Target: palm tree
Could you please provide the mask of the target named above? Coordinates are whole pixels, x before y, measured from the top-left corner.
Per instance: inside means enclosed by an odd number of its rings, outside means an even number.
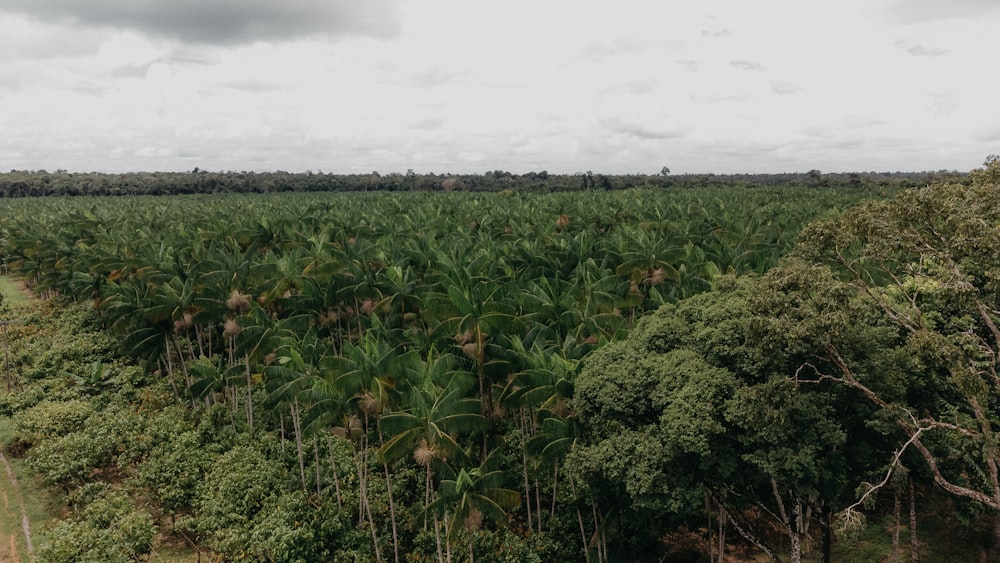
[[[446,541],[449,546],[460,531],[467,529],[477,529],[482,523],[484,518],[495,520],[504,520],[507,511],[519,505],[520,497],[517,492],[503,487],[504,479],[503,471],[491,468],[492,455],[479,466],[469,469],[461,467],[456,471],[450,467],[452,474],[449,478],[442,479],[438,487],[438,497],[426,508],[436,517],[442,517],[446,528]],[[470,562],[474,561],[473,546],[471,540],[468,545]],[[450,559],[450,546],[448,550]]]
[[[264,404],[269,407],[287,407],[290,412],[299,461],[300,473],[305,491],[305,468],[303,438],[312,437],[317,457],[317,495],[321,488],[318,459],[319,437],[325,436],[328,450],[332,450],[329,429],[342,429],[345,438],[353,438],[351,424],[348,418],[348,398],[334,374],[334,346],[313,326],[303,333],[289,333],[282,337],[282,343],[277,350],[275,361],[264,369],[270,393]],[[343,507],[343,499],[338,468],[331,456],[331,467],[338,505]],[[281,430],[284,437],[283,416]]]
[[[309,265],[309,259],[293,248],[283,253],[271,252],[264,256],[258,271],[261,280],[266,282],[259,290],[261,303],[268,310],[273,312],[277,309],[279,302],[287,299],[301,290],[303,282],[305,268]]]
[[[494,415],[493,382],[488,379],[487,369],[497,372],[503,361],[489,357],[487,350],[490,343],[500,343],[502,335],[513,331],[517,321],[517,310],[512,297],[520,289],[513,283],[501,284],[490,277],[473,273],[479,268],[485,270],[490,258],[484,254],[477,256],[472,263],[465,264],[453,261],[441,252],[438,267],[441,272],[438,291],[429,297],[434,312],[444,317],[434,332],[440,336],[452,335],[464,354],[474,361],[483,413],[488,419]],[[495,358],[500,358],[502,354],[494,354]],[[487,446],[484,441],[484,455]]]
[[[248,303],[248,312],[234,319],[239,329],[233,336],[233,353],[235,357],[242,358],[241,362],[231,364],[230,372],[235,379],[241,370],[246,386],[246,400],[245,404],[247,423],[250,431],[254,431],[254,383],[262,379],[265,365],[273,362],[276,357],[276,351],[282,344],[286,344],[289,337],[305,333],[309,319],[303,316],[295,316],[277,320],[265,310],[255,303]]]
[[[367,463],[368,437],[372,430],[371,421],[375,422],[375,431],[381,447],[384,441],[380,423],[382,414],[391,408],[398,394],[398,388],[402,382],[412,377],[415,362],[419,360],[415,351],[399,352],[380,337],[380,325],[376,325],[373,330],[365,331],[357,345],[346,343],[341,357],[335,360],[338,380],[362,421],[361,462],[359,466],[359,483],[363,488],[367,482]],[[395,556],[397,563],[399,559],[398,530],[390,474],[387,462],[383,464],[387,488]]]
[[[537,437],[537,429],[544,417],[569,415],[568,401],[573,395],[573,385],[579,361],[567,359],[564,351],[556,347],[543,348],[540,341],[534,340],[529,350],[522,341],[514,339],[511,346],[517,357],[516,361],[523,369],[511,376],[501,396],[504,406],[520,409],[522,465],[528,526],[532,526],[532,512],[529,473],[529,453],[528,444]],[[542,526],[539,478],[535,473],[535,510],[539,532]],[[558,458],[554,462],[556,472],[553,484],[553,503],[554,507],[558,473]],[[571,345],[572,341],[566,340]]]
[[[460,438],[486,429],[486,421],[481,412],[480,400],[466,395],[472,382],[464,383],[460,373],[453,372],[449,369],[451,362],[436,355],[433,349],[424,363],[423,378],[405,392],[408,409],[386,413],[382,416],[381,427],[387,438],[378,453],[384,462],[397,460],[409,454],[413,455],[415,461],[425,469],[425,509],[432,499],[434,465],[444,463],[471,464],[471,458],[460,442]],[[451,379],[443,386],[437,381],[442,375]]]

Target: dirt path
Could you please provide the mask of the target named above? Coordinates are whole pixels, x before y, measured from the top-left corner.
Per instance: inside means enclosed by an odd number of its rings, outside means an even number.
[[[23,561],[22,554],[26,554],[28,561],[34,561],[34,549],[29,520],[25,511],[24,502],[15,472],[5,456],[0,452],[0,462],[5,472],[0,490],[3,498],[2,515],[0,515],[0,561],[15,563]]]
[[[23,494],[14,469],[5,456],[0,451],[0,465],[4,471],[0,475],[0,495],[2,495],[2,506],[0,506],[0,563],[19,563],[35,560],[34,547],[30,523],[25,507]],[[34,297],[19,281],[0,275],[0,291],[8,304],[15,305],[32,301]],[[0,351],[0,362],[4,361],[4,351]]]

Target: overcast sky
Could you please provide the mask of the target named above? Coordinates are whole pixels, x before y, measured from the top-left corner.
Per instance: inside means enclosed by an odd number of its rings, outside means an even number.
[[[86,171],[285,170],[289,171],[482,173],[488,170],[654,174],[667,165],[673,172],[912,171],[978,168],[987,155],[1000,153],[1000,72],[1000,3],[995,0],[356,0],[2,0],[0,12],[0,168]]]

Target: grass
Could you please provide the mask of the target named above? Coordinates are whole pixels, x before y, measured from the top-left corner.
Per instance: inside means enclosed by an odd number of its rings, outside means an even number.
[[[43,488],[37,485],[27,474],[22,461],[5,455],[0,462],[0,557],[4,562],[33,561],[49,524],[56,520],[59,508],[51,495]],[[13,432],[10,419],[4,416],[0,421],[0,442],[6,444],[11,439]],[[30,533],[31,545],[27,542]]]
[[[951,563],[957,561],[980,561],[982,538],[977,538],[974,531],[940,514],[954,514],[955,507],[950,505],[952,500],[938,492],[929,499],[921,499],[924,505],[918,504],[918,524],[919,554],[921,563]],[[834,540],[832,559],[839,562],[856,563],[887,563],[893,561],[893,548],[892,531],[894,527],[894,518],[888,514],[879,516],[873,515],[865,528],[856,535],[849,538],[838,538]],[[904,508],[899,539],[900,547],[900,562],[910,562],[908,515]],[[815,562],[823,561],[817,545],[813,552],[804,557],[802,561]]]
[[[4,296],[4,301],[12,305],[27,303],[30,299],[29,295],[25,292],[17,282],[6,276],[0,276],[0,294]]]

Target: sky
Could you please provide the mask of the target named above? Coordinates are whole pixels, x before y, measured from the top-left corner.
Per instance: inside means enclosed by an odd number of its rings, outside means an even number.
[[[1000,150],[1000,110],[996,54],[1000,52],[1000,2],[993,0],[316,0],[5,0],[0,3],[0,169],[101,172],[213,170],[224,171],[483,173],[490,170],[607,173],[729,173],[971,170]]]

